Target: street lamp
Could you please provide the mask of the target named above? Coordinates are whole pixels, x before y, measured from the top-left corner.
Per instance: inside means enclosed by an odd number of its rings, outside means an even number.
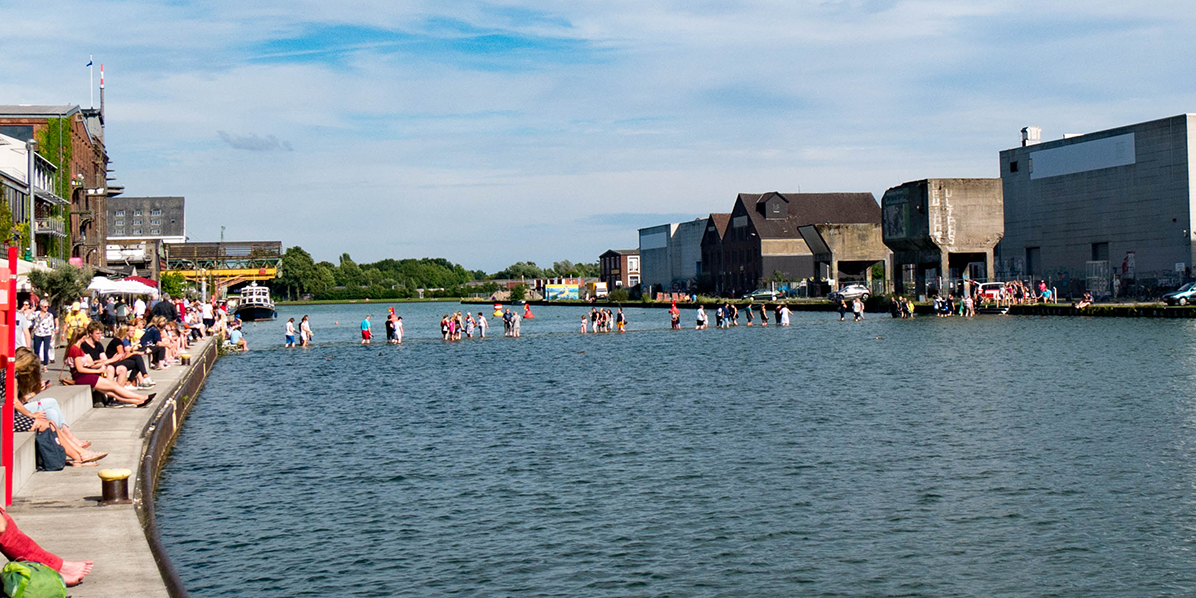
[[[31,262],[36,262],[36,241],[35,230],[36,226],[35,215],[35,188],[34,184],[35,170],[35,157],[38,144],[36,140],[31,138],[26,143],[28,161],[27,170],[27,182],[29,201],[29,233],[30,237],[29,241],[30,259]]]

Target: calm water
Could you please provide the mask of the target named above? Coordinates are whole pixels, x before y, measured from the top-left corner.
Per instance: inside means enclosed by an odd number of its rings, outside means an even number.
[[[157,496],[160,527],[173,559],[193,596],[1176,596],[1196,594],[1196,366],[1196,324],[1181,321],[999,317],[899,320],[874,314],[864,323],[840,323],[832,313],[795,314],[791,328],[670,331],[664,310],[631,310],[628,334],[578,335],[578,308],[540,308],[520,339],[495,338],[444,344],[436,322],[453,304],[400,305],[409,336],[402,346],[357,346],[359,320],[370,312],[380,333],[384,304],[282,309],[281,318],[311,313],[317,333],[315,347],[281,349],[283,321],[253,326],[247,334],[252,353],[220,359],[182,434]]]

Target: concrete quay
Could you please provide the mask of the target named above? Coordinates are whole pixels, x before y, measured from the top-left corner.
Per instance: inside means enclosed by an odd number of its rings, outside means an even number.
[[[90,450],[109,453],[96,467],[74,468],[69,466],[59,472],[34,472],[32,433],[14,440],[14,503],[8,510],[21,529],[44,548],[67,560],[93,560],[94,568],[81,584],[67,591],[76,598],[103,597],[165,597],[186,595],[166,556],[157,544],[157,531],[153,524],[152,493],[159,469],[187,412],[217,355],[216,339],[206,338],[193,344],[191,366],[174,365],[166,370],[152,372],[157,396],[149,408],[92,408],[90,387],[53,386],[43,394],[57,398],[72,429],[78,437],[92,442]],[[100,506],[101,482],[96,472],[110,468],[127,468],[134,473],[129,479],[129,491],[132,504]],[[56,381],[58,368],[53,366],[47,375]]]

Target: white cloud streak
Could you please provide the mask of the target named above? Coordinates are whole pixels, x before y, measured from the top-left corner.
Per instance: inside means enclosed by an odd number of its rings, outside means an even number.
[[[231,236],[278,238],[327,260],[346,250],[361,262],[388,257],[444,256],[474,268],[496,269],[514,261],[592,260],[606,247],[634,245],[636,232],[582,227],[588,216],[611,213],[695,213],[728,210],[737,191],[882,191],[889,186],[928,176],[996,176],[997,151],[1016,144],[1018,128],[1037,123],[1050,136],[1094,130],[1193,110],[1192,66],[1174,57],[1191,55],[1196,7],[1172,0],[1134,6],[1112,1],[840,0],[729,2],[580,1],[567,3],[297,2],[269,5],[219,0],[201,6],[114,1],[98,12],[81,3],[0,9],[9,43],[0,70],[0,103],[86,103],[86,55],[108,64],[108,143],[120,180],[131,194],[184,194],[192,237],[213,239],[226,224]],[[517,38],[559,40],[582,59],[502,63],[519,50],[487,54],[481,67],[450,45],[473,30]],[[276,44],[329,27],[385,29],[434,42],[412,50],[404,43],[350,43],[331,58],[262,60],[267,53],[303,55],[305,47]],[[461,30],[444,34],[445,22]]]

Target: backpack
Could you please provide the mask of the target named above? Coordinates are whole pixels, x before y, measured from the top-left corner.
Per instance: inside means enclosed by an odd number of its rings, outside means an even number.
[[[6,564],[0,572],[0,577],[4,596],[11,598],[66,598],[66,585],[60,574],[48,566],[41,563],[25,561],[13,561]]]
[[[59,471],[65,468],[66,460],[65,450],[58,442],[56,433],[48,429],[37,433],[35,438],[36,460],[37,471]]]

